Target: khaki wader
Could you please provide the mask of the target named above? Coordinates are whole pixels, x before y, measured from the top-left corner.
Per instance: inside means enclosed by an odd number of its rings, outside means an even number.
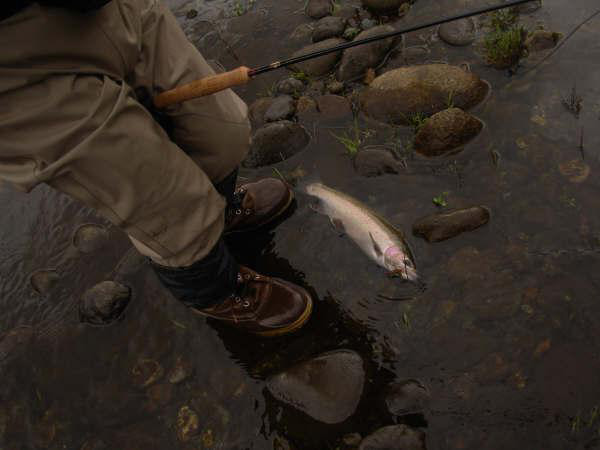
[[[114,0],[100,10],[86,14],[33,5],[0,23],[0,177],[27,192],[44,182],[93,208],[128,234],[139,251],[161,265],[175,267],[188,266],[205,256],[217,242],[223,230],[225,201],[212,186],[236,169],[248,150],[250,130],[246,105],[230,90],[168,108],[164,111],[173,124],[172,140],[137,99],[136,92],[145,91],[149,96],[214,73],[204,59],[187,39],[170,11],[158,0]]]

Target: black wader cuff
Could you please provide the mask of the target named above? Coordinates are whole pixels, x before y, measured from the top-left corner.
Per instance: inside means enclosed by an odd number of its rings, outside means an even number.
[[[234,199],[234,195],[238,173],[238,169],[236,169],[221,181],[215,184],[214,185],[215,189],[226,199],[228,206],[233,204]]]
[[[188,267],[175,268],[162,266],[151,261],[151,265],[164,286],[170,290],[173,295],[187,306],[200,309],[213,306],[234,293],[237,283],[238,265],[228,250],[223,240],[220,239],[208,255]]]

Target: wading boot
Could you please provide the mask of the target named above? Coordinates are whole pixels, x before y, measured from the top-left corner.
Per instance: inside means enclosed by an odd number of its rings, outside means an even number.
[[[266,178],[259,181],[242,185],[236,189],[227,208],[224,234],[251,231],[268,224],[284,213],[292,203],[294,196],[292,191],[287,184],[280,180],[273,178]]]
[[[201,309],[197,308],[192,308],[196,313],[222,321],[241,330],[267,337],[277,336],[293,332],[300,328],[308,319],[312,311],[312,300],[307,291],[300,287],[277,278],[272,278],[261,275],[243,266],[239,266],[235,292],[223,301],[213,306]]]

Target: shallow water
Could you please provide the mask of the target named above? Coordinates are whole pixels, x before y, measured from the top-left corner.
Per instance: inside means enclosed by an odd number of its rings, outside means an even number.
[[[115,279],[117,266],[131,249],[127,239],[111,226],[109,243],[92,254],[80,254],[72,245],[72,234],[81,223],[106,223],[90,211],[43,186],[26,195],[0,184],[0,333],[22,326],[33,326],[34,338],[0,364],[0,449],[93,448],[94,439],[118,449],[268,448],[334,449],[347,432],[366,434],[397,421],[424,428],[429,449],[597,449],[600,423],[589,419],[600,402],[600,340],[598,291],[600,280],[600,216],[595,209],[600,183],[595,176],[600,157],[600,18],[595,19],[571,37],[557,53],[534,71],[524,74],[533,57],[514,76],[485,66],[473,47],[453,48],[439,42],[433,29],[405,37],[404,46],[427,45],[428,56],[415,61],[465,62],[493,87],[489,99],[471,112],[486,123],[485,131],[459,155],[441,160],[409,159],[407,172],[368,179],[357,176],[342,146],[331,136],[353,125],[352,120],[314,123],[310,147],[276,167],[282,174],[301,166],[308,174],[365,202],[404,230],[429,288],[413,302],[382,301],[376,294],[396,291],[397,286],[347,239],[338,237],[325,218],[310,211],[307,197],[298,192],[295,212],[275,229],[231,243],[240,260],[257,270],[304,284],[316,298],[312,320],[296,335],[272,341],[249,337],[194,317],[164,292],[147,266],[133,264],[123,269],[125,282],[134,288],[134,297],[122,320],[104,329],[79,324],[77,300],[86,289],[105,279]],[[236,1],[170,1],[190,39],[227,69],[242,64],[255,67],[289,55],[303,44],[287,39],[297,25],[311,21],[302,14],[303,1],[257,0],[237,16]],[[265,389],[265,377],[319,353],[340,348],[356,349],[366,361],[367,383],[356,413],[341,425],[323,425],[273,399]],[[436,210],[431,198],[447,190],[449,208],[479,204],[489,206],[493,216],[488,226],[435,245],[410,236],[413,221]],[[382,394],[388,383],[415,377],[429,387],[433,399],[423,416],[395,418],[386,413]],[[542,9],[523,20],[566,34],[598,7],[596,0],[546,0]],[[473,0],[418,0],[402,23],[413,24],[482,4]],[[200,437],[188,443],[178,442],[175,426],[178,411],[186,404],[199,414]],[[36,295],[29,283],[30,273],[43,268],[56,268],[62,279],[46,295]],[[249,104],[286,74],[281,71],[264,75],[238,91]],[[574,183],[560,173],[559,164],[583,158],[592,172],[584,183]],[[150,386],[143,387],[133,369],[148,360],[157,361],[166,373]],[[193,374],[180,384],[170,385],[166,377],[179,358],[193,367]],[[577,120],[561,103],[575,83],[584,104]],[[358,117],[361,128],[375,130],[374,144],[387,142],[394,131]],[[242,172],[243,177],[273,176],[272,168]],[[396,54],[382,71],[405,64],[404,58]],[[198,9],[198,16],[185,18],[190,8]],[[492,150],[500,155],[499,164],[493,164]]]

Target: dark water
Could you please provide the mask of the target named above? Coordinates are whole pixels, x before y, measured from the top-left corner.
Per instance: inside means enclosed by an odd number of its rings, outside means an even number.
[[[393,292],[396,286],[346,239],[337,236],[324,217],[313,214],[301,193],[294,213],[274,230],[231,242],[240,260],[258,270],[306,285],[317,299],[313,318],[299,334],[275,340],[256,339],[198,319],[164,293],[149,269],[130,257],[128,240],[110,227],[111,242],[92,254],[80,254],[71,243],[72,232],[82,223],[105,223],[93,213],[43,186],[30,194],[19,193],[4,185],[0,186],[0,333],[17,328],[28,338],[0,364],[0,448],[5,449],[142,449],[253,448],[334,449],[347,432],[366,434],[397,421],[424,427],[428,449],[599,449],[600,422],[591,419],[600,401],[600,303],[600,215],[596,210],[600,185],[595,175],[600,168],[600,21],[599,17],[580,29],[555,55],[531,73],[512,75],[485,66],[473,47],[458,50],[439,42],[433,29],[405,37],[404,46],[426,46],[429,55],[408,62],[442,61],[467,64],[493,87],[491,97],[472,112],[487,124],[482,134],[457,156],[432,162],[409,158],[407,172],[370,179],[358,177],[342,147],[331,135],[353,125],[353,119],[311,125],[312,143],[304,152],[276,166],[283,174],[300,167],[308,174],[367,203],[406,232],[429,289],[413,302],[380,301],[378,292]],[[291,53],[303,44],[287,39],[295,27],[309,21],[302,13],[303,1],[259,0],[238,17],[235,2],[203,1],[171,2],[186,31],[205,53],[226,67],[261,65]],[[340,425],[323,425],[275,401],[265,390],[265,377],[313,355],[339,348],[355,349],[364,357],[368,381],[356,414]],[[436,210],[431,198],[447,191],[449,207],[485,204],[493,211],[489,226],[442,243],[430,244],[409,235],[413,220]],[[87,288],[119,274],[135,293],[123,319],[110,327],[96,328],[78,323],[77,300]],[[416,377],[430,388],[433,400],[423,417],[395,418],[386,413],[382,396],[388,382]],[[541,22],[549,29],[566,34],[598,8],[597,0],[546,0],[542,9],[522,19],[532,27]],[[404,21],[408,25],[478,5],[482,2],[419,0]],[[167,374],[179,360],[193,367],[193,376],[174,386],[163,376],[146,388],[134,368],[160,366]],[[185,444],[176,439],[177,412],[186,405],[198,412],[200,432],[197,438]],[[35,294],[27,281],[32,271],[54,267],[62,277],[56,287],[43,296]],[[263,76],[238,92],[249,104],[286,74],[279,72]],[[585,181],[576,184],[560,173],[559,165],[583,158],[591,173]],[[359,127],[372,131],[372,143],[381,144],[408,133],[379,126],[359,118]],[[561,105],[575,84],[584,103],[578,119]],[[407,63],[401,55],[394,55],[384,70]],[[274,175],[271,167],[242,176]],[[184,12],[197,7],[199,16],[186,20]],[[492,151],[501,157],[494,165]]]

